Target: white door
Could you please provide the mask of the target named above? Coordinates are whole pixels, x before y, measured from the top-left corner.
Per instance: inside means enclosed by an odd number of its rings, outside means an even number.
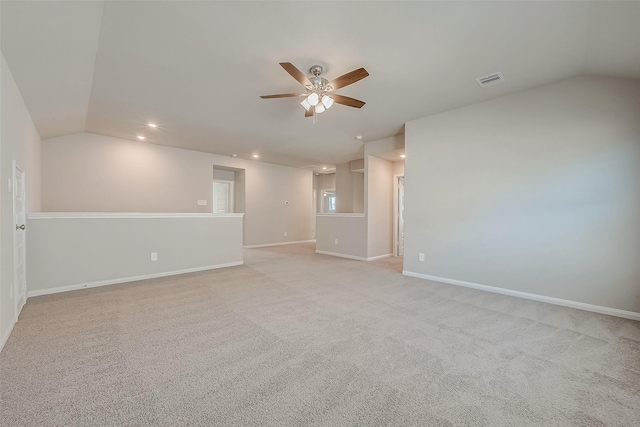
[[[16,312],[17,316],[26,300],[26,290],[25,239],[26,217],[24,173],[14,162],[14,167],[13,180],[14,184],[13,203],[13,209],[15,226],[14,231],[14,273]]]
[[[213,213],[233,213],[233,181],[219,181],[217,180],[213,182]]]

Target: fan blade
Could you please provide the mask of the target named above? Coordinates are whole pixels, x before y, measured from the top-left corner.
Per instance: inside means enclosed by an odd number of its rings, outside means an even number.
[[[297,68],[292,64],[287,62],[279,63],[287,72],[305,87],[311,85],[311,83],[304,73],[303,73]]]
[[[352,98],[336,94],[332,95],[335,103],[357,108],[363,108],[361,107],[365,105],[365,102]]]
[[[313,115],[313,111],[311,107],[309,110],[305,110],[305,117],[312,117]]]
[[[306,94],[294,93],[287,93],[285,94],[281,94],[267,95],[259,96],[263,99],[281,98],[294,97],[298,97],[303,96]]]
[[[334,90],[350,85],[370,75],[364,68],[361,68],[348,73],[341,76],[328,83]]]

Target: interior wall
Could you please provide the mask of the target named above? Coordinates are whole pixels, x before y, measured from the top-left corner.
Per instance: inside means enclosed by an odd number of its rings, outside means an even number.
[[[214,167],[213,170],[213,180],[230,181],[234,181],[235,179],[235,171],[231,170],[226,170],[218,169]]]
[[[233,177],[234,185],[234,195],[235,213],[246,213],[245,194],[245,184],[246,186],[245,177],[245,170],[235,170],[234,173],[234,179]]]
[[[404,175],[405,167],[404,160],[399,160],[401,161],[397,161],[393,162],[393,171],[394,175],[402,176]]]
[[[62,218],[48,214],[30,215],[27,225],[32,231],[28,236],[28,260],[27,270],[29,277],[28,290],[30,295],[37,295],[174,274],[181,272],[197,271],[241,264],[243,260],[242,251],[242,214],[215,215],[211,214],[147,214],[116,214],[105,216],[87,214],[71,215]],[[151,261],[151,252],[158,256],[155,261]]]
[[[13,233],[14,229],[13,210],[13,192],[8,190],[12,186],[13,160],[25,171],[26,199],[27,212],[39,212],[41,207],[40,148],[41,141],[12,74],[5,60],[4,55],[1,56],[0,80],[0,207],[0,329],[0,350],[13,327],[16,315],[15,304],[11,296],[11,291],[14,285]]]
[[[354,197],[353,198],[353,213],[364,213],[365,209],[364,203],[365,197],[365,176],[363,172],[352,172],[353,176],[352,185]]]
[[[640,82],[610,78],[578,77],[406,123],[406,214],[404,271],[457,280],[640,313],[640,96]],[[426,254],[424,263],[417,260],[420,252]]]
[[[212,200],[212,169],[214,165],[244,170],[245,192],[244,245],[258,245],[308,240],[312,238],[311,222],[312,216],[311,205],[312,171],[182,149],[86,133],[81,133],[45,140],[42,144],[42,207],[47,212],[165,212],[202,213],[210,211]],[[197,200],[207,200],[207,206],[197,206]]]
[[[393,237],[393,188],[394,182],[392,162],[373,156],[366,156],[365,160],[366,164],[367,196],[367,238],[368,258],[388,255],[392,253]]]
[[[363,214],[321,214],[317,216],[317,229],[316,252],[319,253],[363,260],[368,259],[367,250],[367,220]]]
[[[336,213],[364,213],[364,173],[351,172],[351,162],[336,165],[335,181],[336,195]]]

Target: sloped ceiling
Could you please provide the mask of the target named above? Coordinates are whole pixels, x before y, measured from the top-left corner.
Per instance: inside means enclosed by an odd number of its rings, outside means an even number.
[[[398,134],[406,121],[577,75],[592,74],[640,78],[640,2],[180,2],[1,2],[2,49],[42,139],[83,131],[130,139],[145,134],[146,142],[243,157],[259,152],[264,161],[293,166],[338,164],[362,156],[362,143]],[[303,88],[277,64],[290,61],[305,73],[315,63],[323,66],[328,80],[363,66],[371,76],[338,92],[367,102],[361,110],[338,105],[319,116],[317,125],[305,118],[298,99],[261,100],[258,95],[299,91]],[[508,81],[482,90],[473,79],[500,70]],[[160,124],[155,131],[146,126],[147,121]]]

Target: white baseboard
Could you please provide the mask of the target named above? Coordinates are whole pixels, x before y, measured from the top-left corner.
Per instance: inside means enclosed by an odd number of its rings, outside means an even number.
[[[302,241],[295,241],[285,242],[273,243],[254,245],[246,245],[242,247],[245,248],[250,249],[253,248],[258,248],[276,246],[288,245],[292,244],[307,243],[316,242],[316,240],[304,240]]]
[[[387,254],[368,258],[351,255],[345,254],[326,251],[320,250],[316,250],[315,253],[326,255],[338,257],[355,260],[364,261],[372,261],[385,258],[392,256],[392,254]]]
[[[320,250],[316,250],[315,253],[319,254],[332,256],[349,259],[363,261],[367,261],[367,258],[344,254],[340,253],[336,253],[327,251]]]
[[[380,256],[371,257],[367,258],[367,261],[372,261],[387,258],[393,256],[393,254],[389,253],[390,254],[378,255]]]
[[[38,296],[58,293],[76,290],[110,285],[149,279],[176,275],[202,271],[241,265],[245,262],[243,261],[238,261],[236,262],[226,263],[192,268],[188,269],[144,275],[136,276],[92,282],[87,283],[83,283],[41,290],[29,291],[28,294],[28,298]]]
[[[574,301],[508,289],[484,285],[453,279],[446,278],[407,271],[401,273],[406,276],[471,288],[496,293],[542,302],[593,312],[640,321],[640,313]]]

